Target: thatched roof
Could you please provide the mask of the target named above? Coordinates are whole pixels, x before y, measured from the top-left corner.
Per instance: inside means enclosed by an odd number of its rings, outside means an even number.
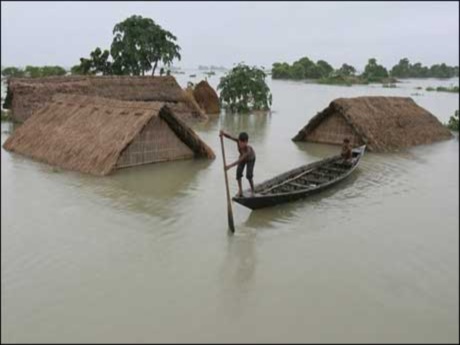
[[[126,76],[66,76],[64,77],[29,78],[11,78],[8,82],[8,94],[11,99],[11,107],[14,118],[18,121],[24,121],[46,102],[50,101],[53,95],[57,93],[75,94],[97,96],[130,101],[157,101],[175,103],[185,103],[188,107],[182,107],[180,112],[175,113],[185,121],[206,120],[206,115],[198,106],[189,100],[173,76],[142,76],[138,77]]]
[[[208,114],[220,114],[220,107],[219,98],[215,90],[211,87],[207,81],[201,81],[194,87],[193,95],[196,101],[203,110]]]
[[[215,158],[213,151],[181,120],[176,117],[165,102],[140,102],[120,101],[106,98],[76,95],[56,94],[48,104],[41,108],[18,128],[14,132],[4,143],[5,149],[25,155],[34,159],[64,168],[99,175],[105,175],[109,173],[116,167],[117,161],[123,151],[154,117],[160,117],[182,142],[194,152],[195,157]]]
[[[339,136],[352,133],[358,143],[367,145],[368,149],[372,151],[389,151],[421,144],[427,144],[437,141],[451,138],[451,133],[439,121],[436,117],[425,109],[417,105],[411,98],[395,97],[357,97],[355,98],[340,98],[331,102],[328,107],[313,117],[309,122],[292,140],[297,141],[307,141],[339,143],[344,139]],[[341,122],[350,128],[344,130]]]

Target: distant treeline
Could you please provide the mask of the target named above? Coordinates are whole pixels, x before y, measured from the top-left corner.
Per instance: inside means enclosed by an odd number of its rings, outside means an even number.
[[[1,69],[1,76],[5,78],[16,77],[29,77],[34,78],[52,76],[61,76],[67,74],[67,70],[62,67],[58,66],[26,66],[24,69],[16,67],[6,67]]]
[[[319,59],[316,63],[307,57],[303,57],[295,62],[291,65],[285,62],[281,63],[277,62],[272,65],[272,79],[292,79],[296,80],[309,79],[317,80],[318,82],[328,84],[363,84],[375,82],[384,82],[382,83],[394,82],[396,78],[450,78],[459,76],[459,66],[449,66],[444,63],[440,64],[436,64],[429,67],[424,66],[420,63],[411,64],[407,58],[401,59],[398,64],[392,67],[389,72],[384,66],[378,64],[375,58],[369,59],[363,73],[359,75],[356,74],[356,67],[345,63],[340,68],[335,69],[327,62]]]

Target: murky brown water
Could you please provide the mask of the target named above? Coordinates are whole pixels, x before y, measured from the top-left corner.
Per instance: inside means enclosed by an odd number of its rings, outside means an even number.
[[[289,169],[337,152],[338,148],[324,145],[293,143],[290,139],[310,118],[335,98],[362,95],[405,95],[420,92],[414,99],[444,121],[459,107],[458,94],[432,93],[414,90],[415,86],[436,86],[453,82],[429,81],[409,82],[394,90],[374,86],[334,87],[282,81],[270,81],[274,97],[273,113],[269,115],[224,116],[197,127],[197,132],[217,151],[216,161],[186,161],[166,163],[125,170],[104,179],[62,171],[1,150],[2,290],[2,342],[192,342],[207,341],[308,342],[458,342],[459,288],[459,190],[459,137],[449,141],[392,154],[367,154],[355,174],[337,187],[304,201],[253,212],[238,205],[234,206],[236,234],[229,237],[227,229],[224,181],[217,133],[220,127],[232,132],[247,130],[258,155],[254,178],[259,181]],[[235,159],[238,153],[230,143],[226,147],[229,160]],[[2,124],[2,144],[6,138],[9,125]],[[232,170],[232,193],[237,192]],[[180,75],[180,81],[184,86],[188,78]]]

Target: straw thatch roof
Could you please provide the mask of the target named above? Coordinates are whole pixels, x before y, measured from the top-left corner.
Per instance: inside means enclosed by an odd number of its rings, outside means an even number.
[[[213,151],[181,120],[173,112],[165,102],[139,102],[123,101],[91,96],[56,94],[48,104],[41,108],[18,128],[14,132],[4,143],[4,149],[22,154],[40,161],[66,169],[99,175],[106,175],[116,168],[176,159],[196,157],[215,158]]]
[[[366,144],[368,149],[372,151],[390,151],[421,144],[427,144],[437,141],[451,138],[452,134],[439,121],[435,116],[415,103],[411,98],[395,97],[359,97],[355,98],[342,98],[332,101],[329,106],[312,118],[309,122],[292,140],[297,141],[305,141],[337,144],[341,144],[345,137],[349,138],[354,145]]]
[[[173,76],[141,76],[137,77],[127,76],[66,76],[64,77],[28,78],[11,78],[8,82],[8,97],[10,101],[13,118],[17,121],[23,122],[37,109],[51,100],[52,96],[57,93],[75,94],[105,97],[121,100],[136,101],[158,101],[176,104],[185,103],[186,106],[176,108],[176,115],[185,121],[203,120],[207,118],[205,114],[196,103],[190,102]]]
[[[196,101],[203,110],[208,114],[220,114],[220,107],[219,98],[215,90],[211,87],[207,81],[200,81],[195,87],[193,91],[193,95]]]

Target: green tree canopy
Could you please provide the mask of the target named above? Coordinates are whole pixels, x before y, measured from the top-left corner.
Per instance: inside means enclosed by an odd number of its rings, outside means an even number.
[[[345,63],[344,63],[337,72],[338,72],[338,75],[345,76],[352,76],[356,73],[356,69],[352,66]]]
[[[24,70],[16,67],[6,67],[1,70],[1,75],[6,78],[15,77],[24,77],[25,75],[25,74]]]
[[[114,36],[110,51],[113,59],[113,69],[116,74],[144,75],[147,71],[152,70],[153,76],[159,62],[169,66],[175,58],[181,60],[180,47],[175,43],[177,39],[173,34],[155,23],[152,19],[134,15],[119,23],[114,27],[113,32]]]
[[[321,77],[328,77],[334,70],[334,69],[330,64],[323,60],[319,60],[316,64],[320,71],[321,75]]]
[[[97,74],[108,75],[112,74],[112,64],[109,60],[110,52],[107,50],[102,51],[98,46],[94,51],[90,53],[90,59],[80,58],[80,65],[73,66],[71,69],[71,74],[88,74],[92,75]]]
[[[394,66],[391,70],[391,75],[396,77],[407,78],[411,76],[411,66],[409,60],[406,58],[404,58],[400,60],[398,64]]]
[[[289,64],[285,63],[274,63],[272,66],[272,78],[277,79],[288,79],[291,77],[291,73]]]
[[[140,16],[133,15],[114,26],[113,33],[114,37],[111,45],[110,50],[103,50],[99,47],[90,53],[90,58],[80,58],[80,64],[72,67],[71,74],[100,74],[107,75],[111,74],[120,75],[142,75],[151,70],[153,76],[160,61],[163,65],[168,66],[172,63],[174,59],[181,59],[180,48],[176,43],[177,38],[170,32],[165,30],[151,19]]]
[[[364,70],[363,75],[366,78],[370,81],[377,81],[383,78],[387,78],[388,76],[388,72],[384,66],[378,64],[376,58],[372,58],[368,60],[368,64],[366,65]]]
[[[220,90],[220,97],[221,101],[230,111],[240,113],[246,113],[252,110],[268,110],[272,103],[272,96],[268,87],[265,81],[266,75],[263,69],[248,66],[242,63],[235,67],[226,75],[222,77],[218,86]]]

